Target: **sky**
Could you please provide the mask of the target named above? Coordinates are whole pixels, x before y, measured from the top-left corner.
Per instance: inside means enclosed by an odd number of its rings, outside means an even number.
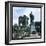
[[[21,16],[25,15],[29,17],[29,19],[28,23],[30,24],[30,20],[29,13],[30,15],[31,11],[34,16],[34,22],[39,21],[40,21],[40,8],[36,8],[24,7],[13,7],[13,25],[16,24],[18,24],[18,20],[19,16]]]

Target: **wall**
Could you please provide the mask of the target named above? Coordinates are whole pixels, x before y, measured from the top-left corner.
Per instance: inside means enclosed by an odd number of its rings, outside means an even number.
[[[5,1],[7,1],[7,0],[0,0],[0,46],[8,46],[4,44],[5,43],[4,41],[5,41]],[[46,43],[38,43],[38,44],[24,44],[24,45],[16,45],[16,46],[45,46],[46,45]],[[25,2],[42,2],[42,3],[46,3],[46,0],[16,0],[16,1],[25,1]],[[11,0],[12,2],[13,0]],[[9,0],[10,1],[10,0]],[[14,0],[15,1],[15,0]]]

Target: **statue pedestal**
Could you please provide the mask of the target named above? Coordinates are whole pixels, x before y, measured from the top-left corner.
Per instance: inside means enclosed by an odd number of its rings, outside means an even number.
[[[31,23],[31,30],[30,30],[32,34],[33,31],[36,32],[35,26],[34,22],[32,25]]]

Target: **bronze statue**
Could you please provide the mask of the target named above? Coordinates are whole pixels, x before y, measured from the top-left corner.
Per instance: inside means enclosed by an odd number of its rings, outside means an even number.
[[[32,24],[34,19],[34,17],[31,11],[30,16],[30,24]]]

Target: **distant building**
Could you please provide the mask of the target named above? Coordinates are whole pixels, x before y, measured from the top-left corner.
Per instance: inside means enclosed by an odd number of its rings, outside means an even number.
[[[38,33],[41,33],[41,22],[35,22],[35,27]]]

